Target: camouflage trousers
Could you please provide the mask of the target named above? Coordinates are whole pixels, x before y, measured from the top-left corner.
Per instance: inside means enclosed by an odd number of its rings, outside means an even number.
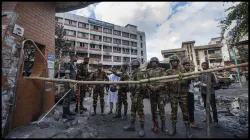
[[[150,98],[151,109],[152,117],[152,121],[156,121],[157,119],[156,110],[157,112],[157,107],[158,105],[160,116],[160,118],[161,120],[165,120],[165,96],[163,94],[153,93],[150,95]]]
[[[80,85],[80,104],[83,104],[84,98],[85,97],[85,93],[86,93],[87,87],[86,85]],[[78,102],[78,95],[76,97]],[[77,102],[77,103],[79,103]],[[78,87],[79,88],[79,87]]]
[[[123,103],[124,106],[124,110],[127,110],[128,109],[127,96],[127,90],[123,89],[122,89],[118,91],[118,110],[121,110],[122,106]]]
[[[179,93],[179,96],[178,93],[173,93],[170,95],[171,99],[170,97],[171,109],[172,109],[171,112],[171,121],[175,123],[177,122],[177,118],[178,104],[178,102],[182,111],[183,117],[183,121],[185,124],[189,123],[189,117],[188,108],[188,104],[187,93]]]
[[[140,123],[143,124],[144,124],[144,114],[143,107],[144,109],[143,100],[143,96],[131,96],[132,103],[131,108],[131,118],[130,118],[133,123],[136,119],[136,111],[138,114],[140,119]]]
[[[104,107],[104,88],[96,88],[95,86],[93,93],[93,106],[97,106],[98,94],[100,98],[100,106],[103,107]]]
[[[64,109],[65,108],[69,107],[70,103],[71,102],[74,91],[72,88],[71,91],[64,97],[62,105]],[[70,89],[68,85],[67,85],[64,86],[65,90],[65,95]]]

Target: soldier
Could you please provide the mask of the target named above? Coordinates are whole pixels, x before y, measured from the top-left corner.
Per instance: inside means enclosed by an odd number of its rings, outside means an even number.
[[[105,115],[104,112],[104,84],[97,84],[99,85],[95,85],[93,93],[93,105],[94,111],[92,112],[92,116],[95,116],[96,114],[96,109],[98,97],[99,94],[100,98],[101,112],[102,117],[103,116]],[[98,66],[98,70],[93,73],[90,79],[94,80],[95,81],[109,81],[109,79],[106,74],[102,69],[103,67],[102,63],[100,63],[96,66]]]
[[[121,113],[122,103],[124,106],[124,116],[122,117],[122,121],[123,120],[127,119],[127,112],[128,106],[127,99],[128,85],[126,84],[122,84],[124,85],[120,85],[118,91],[118,114],[115,115],[114,118],[121,118]],[[120,81],[125,81],[129,80],[129,74],[127,72],[128,65],[127,64],[123,64],[122,67],[121,72],[123,73],[119,74],[115,73],[117,72],[112,72],[116,75],[120,77]]]
[[[138,116],[139,114],[141,128],[139,134],[140,137],[144,137],[145,134],[144,129],[144,114],[143,107],[144,109],[143,100],[144,96],[143,89],[145,89],[145,86],[141,84],[131,84],[129,88],[130,88],[132,104],[131,107],[131,123],[129,126],[125,126],[124,129],[124,131],[135,131],[135,126],[136,112],[138,112]],[[140,67],[140,63],[138,60],[134,60],[131,62],[132,68],[132,75],[131,80],[133,80],[137,81],[143,79],[144,79],[143,73],[141,72],[139,68]]]
[[[185,123],[186,131],[186,136],[189,138],[193,137],[192,136],[190,130],[189,120],[189,116],[187,106],[188,108],[187,101],[187,87],[188,85],[186,81],[185,80],[178,80],[180,81],[176,81],[168,83],[168,85],[170,92],[170,97],[171,109],[172,109],[171,113],[172,129],[169,133],[171,136],[175,134],[176,132],[177,113],[178,105],[178,101],[181,108],[183,116],[183,122]],[[179,65],[179,61],[180,62],[177,56],[175,55],[173,55],[170,57],[171,69],[167,70],[167,75],[175,75],[179,74],[180,78],[181,79],[181,73],[185,72],[184,71]]]
[[[77,70],[78,71],[77,74],[77,80],[85,81],[89,79],[88,78],[90,74],[88,71],[88,67],[89,59],[88,57],[85,57],[83,62],[79,64],[79,66]],[[86,91],[87,91],[87,86],[86,84],[82,84],[78,86],[80,86],[80,111],[82,112],[80,112],[82,115],[83,111],[88,111],[86,110],[88,109],[83,107],[83,103]],[[79,111],[78,110],[78,101],[75,108],[75,112]]]
[[[69,119],[74,119],[74,118],[70,116],[75,115],[76,115],[76,114],[70,111],[70,103],[72,98],[72,94],[74,93],[76,88],[74,87],[73,83],[68,83],[66,82],[64,83],[65,91],[69,91],[71,88],[71,90],[65,97],[63,101],[63,113],[62,118]],[[72,53],[70,62],[66,63],[65,66],[65,71],[66,79],[69,79],[76,80],[76,68],[74,62],[77,62],[77,55]]]
[[[165,94],[163,91],[165,87],[165,84],[156,82],[152,82],[149,84],[147,84],[147,88],[149,89],[150,93],[150,99],[151,109],[152,115],[153,127],[151,130],[158,134],[158,121],[156,111],[157,111],[157,107],[158,105],[161,121],[161,130],[167,134],[168,134],[168,131],[165,126]],[[147,78],[160,77],[166,75],[165,73],[165,69],[163,68],[158,67],[159,63],[159,61],[157,57],[152,57],[150,60],[150,66],[151,64],[152,68],[148,69],[146,74],[147,76]]]

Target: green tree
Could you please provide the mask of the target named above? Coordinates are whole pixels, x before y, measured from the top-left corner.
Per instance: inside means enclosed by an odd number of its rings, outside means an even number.
[[[225,12],[230,11],[225,19],[225,20],[220,21],[221,31],[221,35],[223,39],[225,34],[225,33],[228,29],[229,31],[226,37],[230,37],[230,42],[233,44],[239,42],[239,40],[243,38],[244,36],[248,35],[248,2],[241,2],[235,6],[232,6],[225,10]],[[236,22],[236,24],[233,28],[229,30],[229,27],[233,24],[231,23]]]

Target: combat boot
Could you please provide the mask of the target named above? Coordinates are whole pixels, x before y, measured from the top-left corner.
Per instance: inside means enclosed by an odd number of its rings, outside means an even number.
[[[186,125],[185,123],[186,130],[186,134],[187,138],[192,138],[192,133],[191,135],[190,126],[188,122]]]
[[[164,132],[167,136],[169,133],[169,132],[166,128],[165,124],[165,120],[162,120],[161,123],[161,128],[162,132]]]
[[[170,136],[172,136],[176,134],[176,122],[172,122],[172,129],[169,133]]]
[[[102,105],[101,110],[101,116],[105,116],[104,111],[104,107]]]
[[[126,131],[135,131],[135,122],[133,121],[131,121],[130,125],[124,127],[123,130]]]
[[[144,137],[145,136],[144,127],[144,123],[141,123],[141,127],[139,133],[139,137]]]
[[[153,122],[153,128],[152,126],[151,131],[156,132],[154,133],[159,133],[158,121],[156,120],[154,121]]]
[[[94,116],[96,115],[96,106],[93,106],[94,110],[91,115]]]
[[[71,120],[75,119],[71,116],[68,116],[68,108],[66,107],[63,108],[63,113],[62,118],[70,120]]]
[[[118,113],[117,114],[112,117],[114,118],[121,118],[121,109],[118,109]]]
[[[127,118],[127,109],[124,110],[124,116],[120,119],[122,120],[126,120]]]

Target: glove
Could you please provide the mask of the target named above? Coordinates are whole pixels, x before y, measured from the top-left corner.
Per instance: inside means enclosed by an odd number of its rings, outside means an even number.
[[[201,86],[206,87],[208,85],[203,83],[202,82]]]

